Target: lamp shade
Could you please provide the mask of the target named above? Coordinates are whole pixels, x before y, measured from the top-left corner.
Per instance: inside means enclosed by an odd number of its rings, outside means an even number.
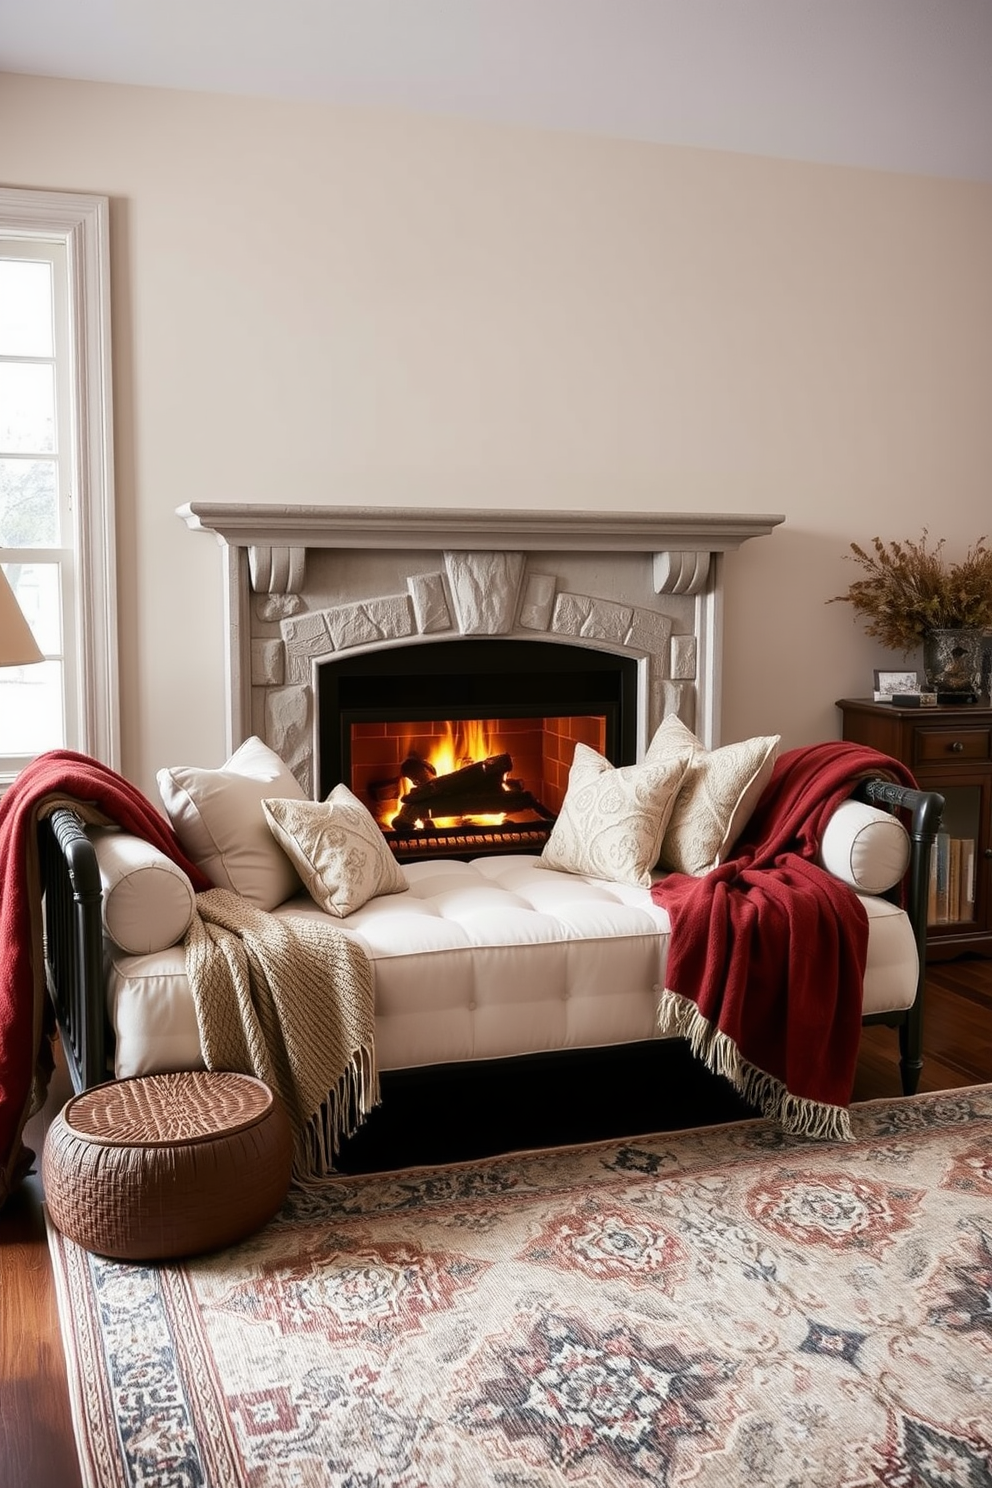
[[[0,666],[11,666],[35,663],[44,659],[3,571],[0,568]]]

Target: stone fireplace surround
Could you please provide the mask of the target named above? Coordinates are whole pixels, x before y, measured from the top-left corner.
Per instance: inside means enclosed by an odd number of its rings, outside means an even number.
[[[785,517],[775,514],[555,511],[189,503],[176,512],[192,530],[211,532],[224,548],[228,748],[256,733],[286,761],[308,793],[313,794],[318,756],[315,669],[329,659],[472,636],[557,642],[633,657],[638,665],[637,757],[666,713],[676,712],[708,748],[719,743],[723,613],[723,556],[752,537],[768,535]]]

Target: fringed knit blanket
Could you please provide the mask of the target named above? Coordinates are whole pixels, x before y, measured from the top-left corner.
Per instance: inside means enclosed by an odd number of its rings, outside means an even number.
[[[868,917],[855,892],[813,862],[825,822],[861,779],[876,775],[913,788],[915,779],[902,763],[859,745],[833,742],[790,751],[781,757],[733,858],[700,879],[672,873],[655,885],[651,896],[669,912],[672,930],[658,1020],[663,1031],[682,1036],[708,1068],[730,1080],[751,1104],[792,1132],[821,1138],[850,1139],[849,1106],[860,1038]]]
[[[254,1074],[280,1094],[294,1131],[294,1180],[304,1185],[329,1175],[341,1138],[351,1135],[379,1099],[374,1052],[374,988],[371,964],[360,946],[340,929],[303,916],[277,917],[257,909],[229,890],[213,889],[197,896],[195,914],[185,941],[186,964],[206,1067]]]

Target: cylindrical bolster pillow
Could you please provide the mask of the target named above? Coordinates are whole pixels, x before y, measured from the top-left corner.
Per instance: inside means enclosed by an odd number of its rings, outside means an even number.
[[[121,949],[130,954],[145,954],[165,949],[177,943],[184,935],[193,916],[195,897],[189,878],[180,867],[159,850],[139,837],[114,829],[91,829],[90,834],[97,856],[103,887],[102,915],[105,932]]]
[[[836,809],[823,833],[818,860],[822,867],[858,891],[874,895],[885,893],[901,880],[909,864],[910,842],[908,833],[896,816],[863,802],[847,799]]]

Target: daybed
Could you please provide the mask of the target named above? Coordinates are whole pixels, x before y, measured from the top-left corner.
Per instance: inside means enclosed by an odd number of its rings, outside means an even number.
[[[644,882],[618,882],[616,874],[577,871],[567,857],[503,854],[472,859],[420,861],[385,869],[387,892],[359,892],[353,909],[340,877],[340,857],[323,890],[303,887],[296,871],[309,860],[287,856],[287,833],[260,808],[261,798],[288,798],[300,809],[318,810],[261,740],[250,740],[218,771],[161,771],[162,800],[183,848],[215,884],[251,893],[255,903],[276,917],[328,918],[362,947],[372,963],[375,993],[375,1055],[381,1072],[630,1044],[661,1039],[657,1005],[665,984],[671,922],[651,886],[665,875],[654,870]],[[47,927],[47,975],[77,1089],[109,1077],[202,1067],[203,1056],[182,943],[197,901],[189,877],[169,857],[130,832],[89,826],[66,805],[40,821]],[[869,920],[861,1018],[899,1027],[903,1091],[915,1091],[921,1066],[923,961],[930,848],[943,804],[941,797],[893,782],[885,757],[877,756],[878,774],[861,768],[854,795],[834,808],[815,854],[818,864],[856,895]],[[728,857],[769,776],[776,748],[765,747],[749,793],[723,821],[718,861]],[[226,791],[225,807],[204,832],[205,821]]]

